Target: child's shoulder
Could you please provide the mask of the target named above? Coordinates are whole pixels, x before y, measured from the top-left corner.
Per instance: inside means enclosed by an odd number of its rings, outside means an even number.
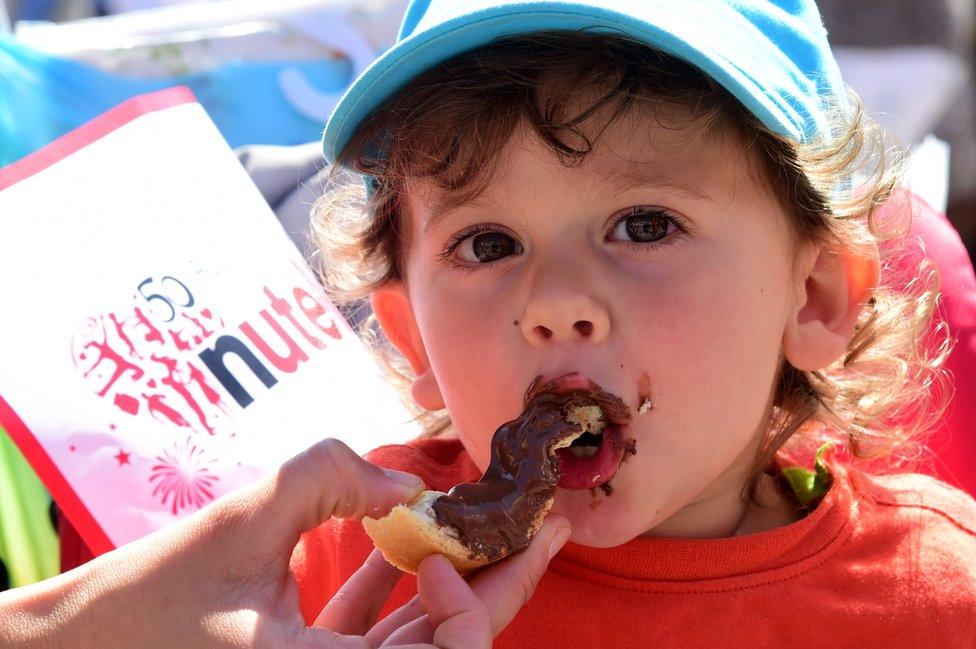
[[[474,463],[457,437],[428,437],[415,439],[402,444],[392,444],[379,447],[366,454],[365,458],[371,462],[383,467],[412,473],[421,477],[429,488],[444,491],[461,482],[475,481],[480,478],[481,472]]]
[[[976,503],[971,496],[933,477],[919,474],[873,475],[852,472],[852,485],[856,494],[858,530],[856,536],[857,540],[849,550],[855,554],[858,574],[872,573],[874,583],[882,584],[918,609],[958,613],[973,622],[973,613],[976,609]]]
[[[891,514],[902,519],[909,525],[920,525],[945,524],[957,529],[962,535],[976,542],[976,501],[969,494],[929,475],[914,473],[875,475],[851,471],[853,486],[861,495],[879,508],[891,508]]]

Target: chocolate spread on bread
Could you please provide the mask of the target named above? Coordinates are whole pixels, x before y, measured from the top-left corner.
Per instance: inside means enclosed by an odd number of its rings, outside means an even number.
[[[539,391],[545,387],[535,384],[527,391],[522,415],[501,426],[492,437],[490,464],[479,482],[459,484],[431,504],[439,524],[451,526],[457,532],[458,538],[474,552],[490,560],[524,549],[530,541],[530,528],[543,508],[548,508],[559,480],[559,461],[554,451],[555,444],[580,434],[580,425],[567,422],[569,411],[576,407],[599,405],[607,420],[615,425],[625,423],[630,419],[629,411],[619,398],[596,388],[591,391],[576,391],[559,394]]]

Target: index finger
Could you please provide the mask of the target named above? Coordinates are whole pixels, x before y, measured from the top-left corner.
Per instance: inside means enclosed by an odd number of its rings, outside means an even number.
[[[359,519],[366,515],[382,516],[398,503],[408,501],[424,489],[423,480],[409,474],[381,468],[365,460],[343,443],[334,439],[325,439],[283,464],[277,473],[238,495],[239,505],[259,520],[252,520],[257,529],[266,529],[277,544],[288,547],[282,550],[290,554],[299,536],[333,517]]]

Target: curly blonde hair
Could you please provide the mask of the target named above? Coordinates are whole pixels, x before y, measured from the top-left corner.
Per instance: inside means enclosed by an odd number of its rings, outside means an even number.
[[[863,309],[845,354],[828,368],[813,372],[801,371],[782,360],[767,435],[746,483],[744,496],[755,502],[757,482],[783,444],[801,437],[818,444],[826,438],[842,440],[853,458],[888,458],[890,466],[901,468],[920,456],[924,438],[942,412],[947,392],[942,364],[950,348],[945,326],[930,327],[938,300],[938,273],[930,262],[914,268],[915,277],[895,277],[892,272],[910,224],[906,210],[879,219],[879,209],[900,182],[902,162],[899,152],[886,144],[882,130],[867,117],[852,94],[848,109],[833,108],[833,138],[800,144],[769,131],[722,87],[692,66],[637,42],[606,34],[553,32],[502,40],[457,57],[417,77],[360,127],[332,169],[331,188],[313,209],[313,238],[320,252],[319,271],[329,294],[340,305],[354,305],[382,284],[402,277],[402,193],[406,180],[421,178],[436,184],[455,206],[479,195],[489,183],[505,146],[519,125],[527,125],[566,166],[582,165],[608,126],[636,106],[651,108],[659,123],[668,127],[670,116],[679,115],[682,129],[690,122],[703,134],[728,128],[755,157],[789,217],[792,245],[812,241],[865,256],[879,256],[887,284],[879,286]],[[378,329],[374,318],[366,318],[359,331],[402,387],[410,383],[411,371]],[[428,436],[440,433],[450,422],[446,412],[418,412]],[[599,118],[603,127],[591,138],[581,124]],[[368,198],[361,174],[372,176],[373,190]],[[594,100],[581,101],[581,91],[593,91]]]

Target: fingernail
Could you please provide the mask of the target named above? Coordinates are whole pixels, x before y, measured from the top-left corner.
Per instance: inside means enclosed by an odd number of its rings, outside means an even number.
[[[571,533],[570,529],[566,527],[562,527],[555,532],[552,538],[549,549],[549,559],[551,560],[559,551],[563,547],[570,537]]]
[[[425,486],[424,482],[419,477],[409,473],[384,468],[383,471],[389,478],[398,483],[405,486],[418,491],[423,490]]]

